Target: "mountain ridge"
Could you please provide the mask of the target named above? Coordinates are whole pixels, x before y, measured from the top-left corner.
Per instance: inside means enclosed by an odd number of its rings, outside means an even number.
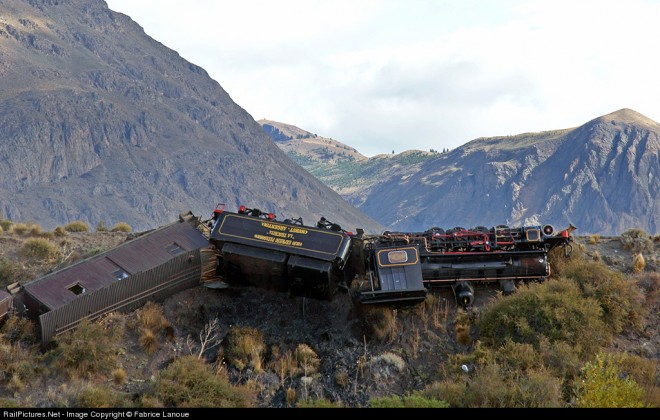
[[[79,219],[95,225],[103,220],[108,226],[123,220],[140,231],[174,221],[180,212],[189,210],[202,217],[209,217],[218,201],[236,210],[241,204],[275,213],[278,218],[301,217],[309,224],[323,216],[351,230],[360,227],[371,233],[381,231],[382,225],[345,202],[339,195],[302,169],[271,143],[259,125],[204,69],[184,59],[175,51],[146,35],[143,29],[127,16],[110,10],[104,0],[65,0],[54,2],[6,0],[0,6],[0,120],[0,215],[15,220],[33,220],[48,229]]]
[[[310,163],[299,157],[299,163],[334,189],[355,206],[379,220],[391,230],[422,230],[435,226],[551,224],[561,228],[573,224],[587,234],[619,234],[628,229],[639,228],[654,234],[660,225],[660,188],[657,171],[660,166],[660,124],[629,108],[624,108],[593,119],[577,127],[505,136],[477,138],[451,151],[440,153],[412,151],[395,155],[380,155],[354,163],[317,161]],[[413,163],[406,163],[407,157],[416,152],[419,159]],[[341,179],[359,180],[346,187]],[[377,165],[378,160],[389,159],[389,165]],[[343,172],[343,178],[335,174]]]

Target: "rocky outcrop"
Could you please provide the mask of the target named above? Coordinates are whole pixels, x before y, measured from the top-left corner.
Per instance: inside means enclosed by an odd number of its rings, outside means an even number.
[[[322,215],[350,230],[360,227],[371,233],[381,231],[383,226],[347,203],[343,198],[305,171],[270,141],[257,122],[228,95],[205,71],[145,34],[142,28],[125,15],[111,11],[103,0],[62,0],[55,2],[8,0],[0,4],[0,217],[34,221],[48,229],[75,220],[83,220],[94,226],[102,221],[109,226],[123,220],[137,229],[149,229],[175,220],[179,213],[187,210],[206,218],[220,201],[235,209],[241,204],[275,213],[279,219],[303,217],[305,223],[314,224]]]

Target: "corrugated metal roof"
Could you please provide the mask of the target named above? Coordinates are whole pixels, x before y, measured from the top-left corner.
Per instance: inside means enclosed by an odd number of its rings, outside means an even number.
[[[113,249],[82,261],[76,264],[47,275],[25,285],[24,290],[51,310],[55,309],[75,299],[78,295],[95,291],[103,288],[115,281],[119,281],[134,274],[151,269],[163,264],[180,253],[205,247],[209,245],[208,239],[190,223],[184,222],[176,222],[126,242]]]

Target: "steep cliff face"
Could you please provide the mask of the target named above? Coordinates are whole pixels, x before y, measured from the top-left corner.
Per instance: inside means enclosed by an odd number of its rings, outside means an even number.
[[[622,109],[575,128],[509,136],[476,139],[450,152],[439,154],[409,151],[397,155],[379,156],[348,164],[337,162],[299,161],[308,169],[363,211],[385,224],[390,230],[417,231],[436,226],[447,228],[500,225],[549,224],[561,229],[572,223],[584,234],[593,233],[615,235],[631,228],[640,228],[654,235],[660,227],[660,125],[631,109]]]
[[[186,209],[207,217],[219,201],[235,209],[241,204],[275,213],[279,219],[302,216],[305,223],[315,223],[322,215],[349,229],[361,227],[368,231],[380,232],[383,226],[344,201],[339,195],[306,172],[269,140],[258,123],[203,70],[145,34],[142,28],[127,16],[111,11],[103,0],[4,0],[0,5],[0,215],[17,220],[32,220],[47,228],[79,219],[94,225],[102,220],[108,225],[123,220],[142,230],[170,222]]]

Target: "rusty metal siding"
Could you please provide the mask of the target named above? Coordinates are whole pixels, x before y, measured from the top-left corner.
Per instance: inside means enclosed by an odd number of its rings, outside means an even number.
[[[177,222],[124,243],[113,249],[43,277],[25,285],[24,289],[30,298],[31,309],[38,309],[40,314],[46,311],[52,311],[79,299],[85,294],[90,294],[109,287],[116,282],[120,282],[115,273],[120,269],[130,276],[153,269],[176,256],[166,250],[169,245],[175,242],[180,248],[181,253],[208,246],[208,241],[204,235],[189,223],[185,222]],[[77,294],[70,288],[77,284],[85,289],[85,293]]]
[[[41,331],[42,344],[47,344],[57,335],[74,328],[85,318],[92,320],[110,312],[116,311],[125,312],[133,310],[141,306],[149,300],[160,301],[171,295],[199,284],[201,277],[201,249],[195,249],[178,255],[166,263],[147,271],[142,272],[111,284],[92,293],[79,295],[76,299],[63,306],[40,315],[39,320]]]
[[[8,293],[0,290],[0,323],[4,320],[7,315],[12,307],[12,296]],[[201,277],[201,271],[200,274]]]

